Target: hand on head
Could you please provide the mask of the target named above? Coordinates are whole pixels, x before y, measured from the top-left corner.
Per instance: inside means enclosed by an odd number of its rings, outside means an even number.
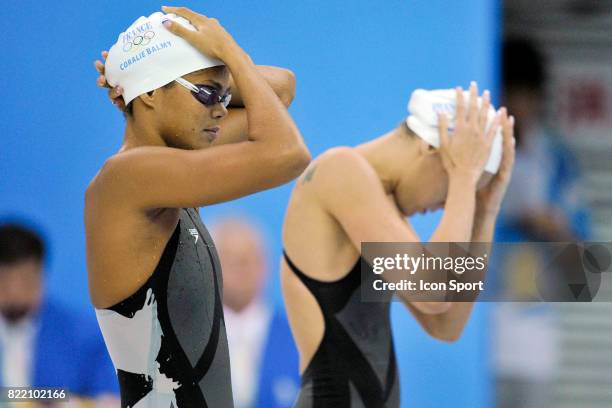
[[[233,39],[219,23],[216,19],[207,17],[183,7],[167,7],[163,6],[163,11],[186,19],[197,31],[193,31],[178,23],[169,18],[164,24],[167,29],[174,34],[183,38],[199,51],[208,56],[214,58],[222,59],[228,49],[235,44]],[[122,97],[124,90],[120,87],[111,87],[108,83],[105,74],[105,62],[108,56],[108,51],[101,51],[103,61],[97,60],[94,63],[96,69],[100,75],[97,79],[97,86],[105,88],[109,88],[108,95],[114,105],[116,105],[121,111],[125,111],[126,107],[125,103]]]
[[[99,87],[105,88],[109,88],[108,95],[114,105],[116,105],[121,111],[125,110],[126,106],[122,97],[123,89],[120,87],[111,87],[108,83],[105,76],[105,63],[97,59],[94,63],[96,69],[100,75],[97,79],[96,82]],[[104,61],[105,61],[108,55],[108,51],[102,51],[101,55]]]
[[[504,108],[501,117],[500,124],[502,128],[503,146],[501,163],[498,171],[489,183],[477,192],[477,210],[483,213],[498,213],[510,180],[515,159],[515,148],[516,142],[514,136],[514,124],[515,120],[513,116],[508,116]]]
[[[229,49],[236,44],[233,38],[220,24],[217,19],[208,17],[197,13],[185,7],[171,7],[163,6],[162,9],[165,13],[171,13],[188,20],[191,25],[197,30],[193,31],[180,24],[169,19],[164,22],[164,25],[169,31],[185,40],[198,50],[209,57],[216,58],[223,60],[226,53]]]
[[[488,91],[483,92],[482,103],[478,107],[478,92],[477,85],[473,82],[470,87],[467,108],[462,88],[456,88],[456,110],[453,136],[449,139],[448,132],[449,121],[444,113],[439,113],[438,122],[440,141],[440,153],[443,164],[450,177],[459,176],[467,176],[475,182],[479,179],[484,169],[489,157],[494,139],[501,121],[506,117],[506,108],[501,108],[490,126],[487,126],[490,103],[490,95]]]

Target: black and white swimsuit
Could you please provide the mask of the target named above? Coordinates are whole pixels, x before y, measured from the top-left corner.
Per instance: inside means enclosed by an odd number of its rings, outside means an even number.
[[[130,297],[108,309],[96,309],[97,318],[117,374],[120,386],[122,408],[176,408],[233,407],[229,357],[222,305],[222,280],[220,264],[212,239],[195,209],[181,209],[179,222],[163,253],[155,271],[144,285]]]
[[[362,291],[372,287],[372,283],[367,280],[375,277],[372,273],[366,274],[362,282],[361,267],[369,267],[364,259],[360,258],[346,276],[334,282],[324,282],[309,277],[298,268],[284,251],[284,257],[289,267],[315,298],[322,312],[325,326],[323,337],[313,357],[302,375],[301,388],[294,408],[399,408],[399,383],[390,320],[390,296],[386,293],[379,295],[372,292],[372,296],[380,296],[380,300],[375,302],[365,302],[361,299]]]

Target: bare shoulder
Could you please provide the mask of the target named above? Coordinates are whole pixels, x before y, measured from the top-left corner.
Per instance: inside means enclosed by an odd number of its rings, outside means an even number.
[[[152,167],[153,163],[162,161],[160,155],[171,149],[147,146],[134,148],[127,151],[115,154],[107,158],[100,169],[90,182],[85,193],[85,205],[88,207],[95,203],[96,207],[102,206],[107,203],[116,208],[120,207],[122,203],[127,205],[131,196],[136,195],[143,186],[139,183],[133,182],[134,173],[141,169],[141,172],[148,170],[142,168],[147,165],[150,167],[149,171],[155,171]]]
[[[303,190],[299,192],[313,197],[324,207],[328,207],[338,200],[346,200],[351,198],[360,199],[369,191],[379,188],[380,180],[369,162],[358,152],[354,148],[342,146],[330,149],[323,153],[312,162],[300,177],[296,185],[296,191]]]
[[[312,161],[296,182],[288,204],[285,222],[285,231],[302,231],[306,228],[314,229],[316,225],[318,229],[325,229],[334,224],[333,218],[329,212],[329,201],[344,195],[342,191],[342,180],[353,172],[352,168],[358,168],[364,165],[364,160],[352,147],[335,147],[324,152]]]
[[[116,174],[116,168],[121,159],[120,154],[116,154],[106,159],[101,168],[91,180],[87,187],[85,194],[86,206],[92,202],[92,199],[99,199],[101,194],[103,194]]]
[[[317,193],[338,192],[338,189],[349,188],[352,183],[357,180],[361,180],[365,176],[376,176],[368,161],[353,148],[342,146],[340,147],[335,147],[326,151],[314,160],[311,163],[298,180],[297,187],[312,185]]]

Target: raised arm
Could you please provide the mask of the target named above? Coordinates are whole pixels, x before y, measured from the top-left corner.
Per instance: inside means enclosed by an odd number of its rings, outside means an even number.
[[[221,136],[213,145],[218,145],[247,140],[248,125],[246,112],[240,91],[232,77],[230,75],[230,88],[232,92],[232,97],[230,105],[228,107],[228,113],[222,121],[223,132]],[[265,82],[271,87],[273,91],[284,105],[288,108],[291,104],[295,96],[295,91],[296,81],[293,72],[284,68],[269,66],[257,65],[256,68]],[[96,81],[98,85],[103,88],[108,88],[108,95],[112,102],[121,111],[125,111],[125,105],[122,96],[123,90],[119,87],[111,88],[106,79],[104,71],[105,67],[104,62],[97,60],[94,63],[96,69],[100,75]],[[106,60],[108,51],[102,51],[102,59]]]
[[[513,134],[514,117],[508,118],[504,112],[502,117],[503,139],[503,156],[499,171],[487,186],[477,192],[476,209],[474,220],[474,225],[470,242],[486,244],[481,248],[486,248],[486,252],[491,255],[490,250],[494,235],[495,224],[511,175],[514,164],[515,152],[515,142]],[[447,312],[436,315],[426,315],[411,305],[407,305],[425,330],[436,338],[448,341],[454,341],[459,338],[465,327],[473,309],[474,302],[453,302]],[[484,270],[482,276],[473,277],[465,276],[466,279],[473,279],[477,280],[484,279]]]
[[[378,176],[366,160],[352,149],[340,148],[332,150],[311,165],[317,167],[315,175],[309,183],[311,188],[321,206],[341,224],[356,249],[360,249],[362,242],[420,242],[419,238],[387,195]],[[499,119],[486,131],[486,122],[476,104],[477,91],[474,85],[471,90],[470,105],[465,119],[457,119],[454,135],[450,141],[446,134],[447,124],[444,116],[440,122],[440,131],[442,135],[441,152],[445,167],[449,174],[449,186],[445,208],[445,215],[434,233],[432,241],[449,242],[467,242],[471,238],[477,181],[484,168]],[[407,292],[398,292],[399,296],[421,312],[426,314],[446,312],[451,304],[447,302],[417,302]],[[463,93],[458,90],[457,117],[463,118],[465,114],[462,98]],[[481,108],[485,113],[490,107],[485,103]]]
[[[171,23],[167,28],[184,39],[201,52],[225,62],[233,77],[244,104],[248,123],[248,139],[242,142],[193,151],[160,147],[145,147],[135,148],[114,156],[107,162],[97,178],[97,182],[109,197],[114,197],[131,206],[144,209],[166,207],[195,207],[222,202],[280,185],[298,176],[309,161],[310,157],[299,132],[285,107],[256,69],[250,58],[216,20],[195,13],[187,9],[167,7],[165,11],[176,14],[187,19],[198,31],[190,31],[175,23]]]
[[[261,76],[286,107],[290,106],[295,96],[296,81],[294,73],[288,69],[279,67],[262,65],[256,65],[257,70]],[[232,99],[229,107],[244,107],[244,102],[240,90],[236,85],[233,76],[230,80],[230,87],[232,90]]]
[[[356,152],[347,148],[337,148],[327,153],[312,165],[317,167],[311,181],[300,188],[311,188],[323,209],[338,221],[356,249],[360,251],[362,242],[420,242],[420,238],[405,220],[396,206],[387,195],[379,178],[367,161]],[[446,302],[416,302],[404,292],[397,292],[404,300],[413,304],[423,313],[440,313],[446,311],[450,305]],[[366,259],[372,265],[373,259]],[[415,291],[410,294],[419,295]]]
[[[232,91],[232,97],[227,116],[222,120],[223,132],[220,138],[215,144],[219,145],[221,144],[234,143],[248,139],[248,122],[246,109],[244,109],[244,101],[240,89],[236,84],[232,75],[230,78],[230,88]],[[285,107],[289,107],[292,102],[295,95],[295,77],[291,71],[287,69],[269,66],[256,66],[256,68],[262,78],[270,87]]]
[[[479,110],[477,103],[478,97],[476,84],[470,86],[469,106],[466,108],[461,88],[456,88],[456,110],[455,129],[453,137],[449,141],[448,132],[448,120],[444,114],[439,115],[440,155],[449,179],[449,186],[442,219],[430,239],[431,242],[470,242],[473,226],[473,216],[476,204],[475,199],[476,185],[484,169],[484,164],[488,158],[492,143],[499,125],[500,114],[487,131],[487,117],[490,105],[490,95],[488,91],[483,92],[482,105]]]

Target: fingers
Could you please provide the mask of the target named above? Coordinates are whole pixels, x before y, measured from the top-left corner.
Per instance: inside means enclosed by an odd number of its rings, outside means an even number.
[[[447,116],[443,113],[438,113],[438,129],[440,140],[440,149],[444,151],[446,150],[449,144],[448,135],[448,120]]]
[[[108,94],[109,97],[114,105],[118,107],[121,111],[124,111],[126,106],[124,101],[122,97],[121,96],[123,93],[123,89],[120,87],[117,87],[109,89]]]
[[[502,123],[502,129],[503,133],[504,141],[512,145],[514,145],[515,142],[514,137],[514,117],[512,116],[507,116],[506,114],[506,118]]]
[[[166,13],[172,13],[184,18],[191,22],[192,24],[196,22],[201,15],[192,11],[188,8],[184,7],[174,7],[162,6],[162,10]]]
[[[108,94],[111,99],[115,100],[115,99],[120,97],[123,93],[123,89],[119,86],[114,88],[109,89]]]
[[[469,106],[468,110],[467,121],[474,123],[478,120],[478,110],[477,106],[478,98],[478,90],[476,82],[472,81],[470,85],[469,92]]]
[[[105,73],[105,63],[99,60],[96,60],[94,63],[95,68],[100,75],[97,79],[96,82],[99,87],[109,87],[108,83],[106,82]],[[105,62],[108,55],[108,51],[103,51],[102,50],[101,55]]]
[[[97,78],[96,83],[99,87],[104,87],[102,88],[109,87],[110,87],[106,81],[106,78],[102,75],[101,75]]]
[[[189,30],[180,24],[172,21],[168,19],[163,21],[164,27],[174,34],[179,36],[183,38],[188,41],[194,38],[194,31]]]
[[[97,60],[96,60],[94,64],[96,69],[100,74],[104,75],[105,63],[106,60],[108,56],[108,51],[102,51],[101,53],[102,59],[103,57],[104,62]]]
[[[123,93],[123,89],[119,86],[115,87],[111,87],[108,83],[105,76],[105,63],[97,59],[94,63],[95,68],[100,74],[96,80],[96,84],[100,87],[109,88],[108,95],[114,105],[116,105],[122,112],[125,108],[125,104],[123,98],[120,97]],[[102,51],[101,55],[105,62],[108,56],[108,51]]]
[[[96,60],[94,64],[95,67],[98,72],[102,75],[104,75],[105,65],[101,61],[97,60]]]
[[[122,98],[119,98],[112,101],[113,105],[115,105],[119,110],[124,111],[126,107],[124,102]]]
[[[461,87],[457,87],[456,89],[455,87],[456,93],[456,123],[462,122],[465,118],[465,106],[464,93],[462,88]]]
[[[506,108],[501,108],[496,115],[490,127],[486,133],[485,139],[488,144],[492,144],[495,137],[499,128],[500,124],[507,120],[507,113]]]
[[[479,114],[479,127],[483,130],[483,134],[486,129],[488,119],[488,115],[490,106],[490,92],[487,90],[485,90],[482,97],[482,103]]]
[[[501,168],[500,172],[507,172],[511,171],[514,163],[515,155],[515,149],[514,126],[514,116],[509,116],[511,117],[506,117],[504,121],[502,121],[503,145],[503,152]]]

